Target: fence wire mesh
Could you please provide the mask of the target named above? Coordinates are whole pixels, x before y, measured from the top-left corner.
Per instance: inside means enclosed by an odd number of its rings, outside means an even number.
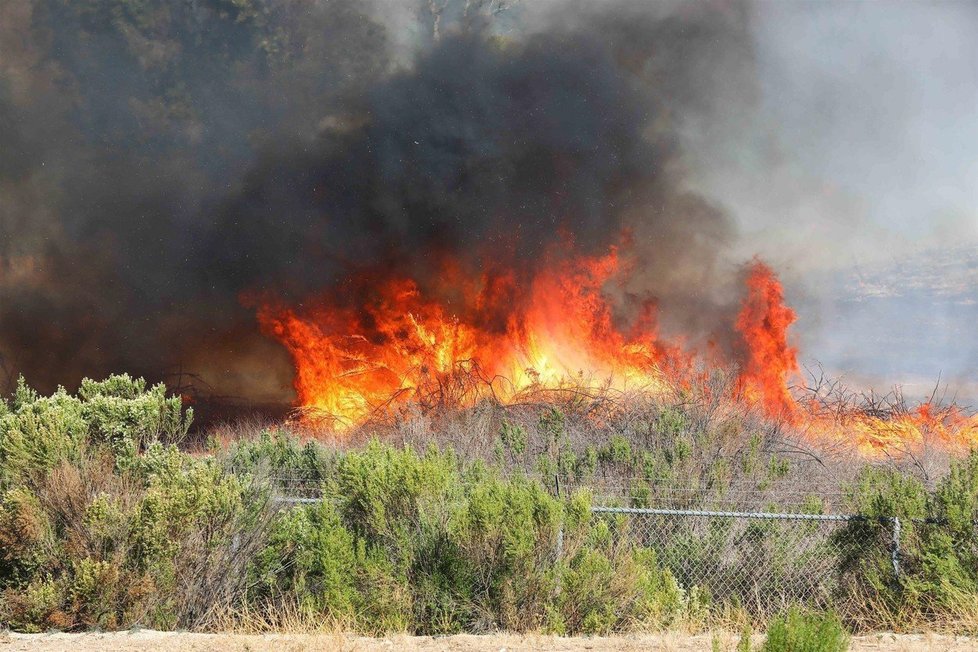
[[[591,512],[606,528],[614,545],[646,548],[654,552],[657,564],[669,570],[692,604],[700,604],[712,610],[726,606],[741,608],[762,620],[798,603],[816,609],[830,608],[852,619],[866,618],[866,597],[878,594],[881,589],[894,589],[920,571],[922,542],[940,538],[970,559],[978,559],[978,522],[948,523],[946,519],[922,518],[902,521],[894,517],[870,517],[862,515],[804,513],[806,509],[830,510],[835,497],[781,502],[788,496],[783,492],[761,494],[746,487],[726,491],[718,497],[693,489],[665,491],[658,488],[637,498],[617,487],[604,487],[605,493],[591,493],[598,505],[638,503],[644,507],[595,506]],[[287,505],[315,504],[322,499],[322,476],[291,473],[268,476],[274,488],[275,502]],[[782,513],[743,511],[755,505],[779,506]],[[566,484],[553,484],[554,496],[570,494]],[[563,540],[559,537],[553,558],[562,557]]]
[[[617,545],[640,546],[653,550],[660,564],[669,569],[689,597],[714,605],[731,604],[757,614],[773,614],[792,604],[805,604],[815,608],[840,607],[852,594],[847,585],[848,577],[869,549],[891,555],[894,540],[892,519],[866,519],[858,516],[785,513],[762,513],[596,507],[593,513],[606,523]]]

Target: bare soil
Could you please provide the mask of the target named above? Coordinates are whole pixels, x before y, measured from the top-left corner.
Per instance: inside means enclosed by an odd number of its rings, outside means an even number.
[[[485,652],[548,651],[565,652],[578,651],[599,652],[651,650],[670,652],[711,651],[716,637],[720,650],[733,650],[739,637],[729,633],[690,635],[672,633],[614,637],[568,638],[503,634],[489,635],[462,635],[438,638],[403,636],[368,638],[342,634],[286,634],[264,635],[180,633],[140,630],[120,633],[48,634],[0,633],[0,652],[145,652],[158,650],[164,652],[230,651],[239,652],[312,652],[317,651],[360,652]],[[978,639],[931,634],[911,635],[880,634],[856,637],[851,648],[852,652],[884,651],[889,652],[951,652],[978,651]]]

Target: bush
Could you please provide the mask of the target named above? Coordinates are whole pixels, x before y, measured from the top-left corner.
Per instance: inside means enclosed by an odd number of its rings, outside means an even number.
[[[929,620],[954,620],[975,612],[978,593],[978,536],[975,525],[978,521],[978,451],[973,451],[968,457],[952,462],[948,473],[930,493],[919,479],[893,469],[866,468],[860,475],[852,490],[851,500],[855,509],[869,518],[864,521],[853,521],[836,535],[840,544],[849,541],[855,544],[844,548],[840,569],[849,575],[848,588],[860,601],[869,600],[875,607],[869,614],[871,623],[885,626],[921,618]],[[891,515],[901,518],[900,553],[900,576],[895,578],[892,566],[890,540],[892,530]]]
[[[165,385],[159,384],[147,390],[145,381],[121,374],[99,382],[84,379],[76,397],[60,387],[51,397],[41,397],[20,379],[11,405],[0,411],[0,488],[7,488],[50,470],[62,462],[77,464],[87,452],[93,453],[94,449],[106,448],[120,467],[133,463],[139,453],[154,443],[177,444],[185,437],[192,421],[192,410],[183,411],[180,398],[166,398]]]
[[[158,627],[195,626],[217,602],[234,598],[256,547],[263,544],[267,491],[254,482],[226,475],[217,460],[190,456],[175,448],[188,429],[192,413],[183,412],[179,398],[167,398],[162,385],[147,389],[145,381],[115,375],[102,382],[84,380],[77,396],[60,389],[49,397],[40,397],[21,381],[12,402],[0,411],[0,581],[2,623],[23,630],[97,628],[114,629],[140,624]]]
[[[302,445],[285,431],[265,429],[256,439],[237,441],[231,449],[225,452],[225,465],[234,472],[241,475],[266,475],[284,492],[292,493],[307,489],[318,490],[322,484],[334,471],[335,455],[330,454],[325,447],[311,440]]]
[[[848,649],[849,638],[838,617],[831,613],[812,613],[793,607],[785,615],[774,618],[769,625],[766,638],[761,652],[843,652]]]
[[[337,455],[334,474],[324,484],[324,502],[280,514],[266,549],[258,554],[253,573],[257,585],[250,597],[258,603],[300,604],[321,616],[351,622],[369,632],[404,630],[431,634],[502,629],[583,633],[612,632],[640,624],[659,624],[674,616],[682,605],[682,592],[649,552],[612,545],[603,522],[591,520],[588,497],[581,493],[566,502],[551,496],[539,483],[522,476],[504,478],[484,465],[461,465],[452,453],[431,450],[421,455],[409,448],[396,449],[373,442],[363,449]]]
[[[503,628],[517,630],[548,628],[566,632],[608,631],[643,617],[655,600],[645,567],[629,552],[608,555],[593,548],[592,524],[578,497],[575,512],[547,492],[539,483],[520,476],[507,479],[480,465],[465,469],[452,454],[431,450],[421,456],[409,449],[393,449],[374,442],[361,451],[347,453],[338,458],[336,478],[326,484],[326,499],[334,502],[343,524],[353,535],[364,560],[383,559],[389,562],[383,580],[401,587],[396,593],[410,597],[401,616],[413,631],[432,633]],[[569,561],[556,559],[560,537]],[[368,576],[377,579],[380,569],[376,568]],[[367,622],[367,628],[376,629],[379,623]]]
[[[522,422],[505,420],[488,440],[497,444],[497,462],[460,459],[452,449],[395,447],[373,440],[358,449],[331,449],[314,442],[301,443],[279,429],[201,456],[178,449],[193,416],[163,390],[126,375],[84,382],[76,395],[61,389],[44,398],[20,382],[11,402],[0,401],[0,626],[23,630],[205,627],[219,613],[260,613],[269,624],[296,607],[304,618],[342,623],[369,632],[407,631],[428,634],[505,630],[597,634],[668,626],[680,617],[695,619],[730,609],[760,617],[802,598],[800,575],[817,562],[827,573],[837,559],[840,593],[823,596],[861,626],[902,622],[917,617],[946,622],[976,608],[978,592],[978,452],[956,463],[932,491],[912,476],[884,468],[865,468],[851,488],[850,507],[868,518],[849,521],[831,540],[797,555],[791,541],[815,533],[796,523],[650,520],[660,538],[635,519],[593,514],[587,489],[555,496],[552,473],[567,487],[633,473],[622,493],[631,504],[650,504],[657,490],[671,487],[696,492],[697,507],[720,502],[734,482],[771,486],[793,469],[764,447],[764,438],[743,415],[717,422],[673,407],[656,406],[612,436],[575,450],[571,444],[579,416],[569,405],[540,407]],[[832,629],[815,615],[792,612],[771,625],[771,641],[806,641]],[[321,491],[322,500],[312,505],[275,507],[270,498],[277,492],[293,492],[292,476]],[[893,577],[889,516],[902,518],[900,578]],[[720,455],[731,442],[742,447],[729,460]],[[525,474],[535,465],[546,470],[545,481]],[[821,511],[821,503],[806,499],[804,510]]]
[[[325,501],[315,506],[290,510],[282,514],[276,519],[267,544],[256,556],[251,569],[252,578],[250,600],[259,604],[286,594],[295,595],[303,608],[338,619],[350,617],[362,607],[357,589],[354,570],[359,562],[352,535],[343,526],[332,504]]]

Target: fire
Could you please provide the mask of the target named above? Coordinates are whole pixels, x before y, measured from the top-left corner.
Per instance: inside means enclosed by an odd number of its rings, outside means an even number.
[[[978,445],[978,416],[965,414],[959,407],[952,405],[940,406],[928,401],[912,408],[899,407],[881,412],[863,408],[850,410],[836,415],[810,414],[801,425],[803,432],[813,439],[825,441],[837,441],[853,444],[862,455],[869,457],[888,455],[899,456],[908,452],[920,452],[929,446],[952,452],[964,452]]]
[[[623,390],[661,388],[666,371],[685,367],[692,359],[677,345],[663,342],[657,337],[655,305],[644,304],[628,330],[618,326],[611,306],[603,294],[604,285],[615,282],[625,267],[617,248],[612,248],[606,255],[597,257],[554,256],[554,261],[523,286],[511,271],[486,271],[474,279],[465,279],[455,267],[447,264],[434,297],[426,296],[414,280],[396,277],[364,287],[360,281],[354,283],[353,295],[367,300],[354,304],[323,295],[302,313],[272,301],[262,304],[258,317],[263,330],[286,345],[296,364],[295,386],[299,404],[306,410],[335,419],[338,430],[358,424],[378,409],[409,401],[430,405],[466,405],[490,396],[505,403],[529,388],[557,388],[566,383],[612,387]]]
[[[424,408],[470,406],[485,398],[510,403],[528,391],[591,388],[662,392],[693,379],[696,352],[687,350],[682,340],[661,338],[655,301],[632,301],[622,317],[607,296],[635,270],[635,264],[614,247],[602,256],[576,256],[569,242],[553,249],[536,274],[526,275],[493,266],[470,276],[454,261],[441,262],[438,278],[423,285],[410,278],[365,272],[297,308],[269,298],[259,302],[258,317],[262,330],[285,345],[294,360],[297,402],[306,419],[329,422],[338,433],[362,423],[377,413],[417,404]],[[790,388],[799,375],[797,352],[788,335],[797,315],[785,302],[783,287],[771,267],[756,259],[746,267],[745,292],[735,321],[730,327],[738,343],[727,355],[739,370],[734,398],[816,440],[847,442],[869,457],[938,442],[946,448],[978,445],[978,417],[927,402],[914,409],[875,410],[854,405],[833,412],[810,396],[795,396]]]
[[[747,293],[736,323],[736,330],[741,334],[746,349],[740,377],[740,388],[750,401],[761,403],[770,416],[780,416],[792,422],[796,422],[799,416],[797,403],[789,390],[789,379],[798,372],[797,350],[789,345],[787,333],[789,328],[796,320],[796,313],[785,304],[782,285],[769,266],[755,259],[750,267],[746,282]]]

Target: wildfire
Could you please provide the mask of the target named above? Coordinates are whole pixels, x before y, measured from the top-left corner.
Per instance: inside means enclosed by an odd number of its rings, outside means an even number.
[[[461,278],[458,270],[449,265],[442,276],[437,300],[426,296],[412,279],[394,278],[363,288],[364,281],[355,282],[352,294],[367,300],[350,304],[325,295],[301,313],[273,302],[263,304],[258,313],[263,330],[285,344],[295,361],[297,398],[302,407],[334,419],[339,429],[358,424],[378,408],[410,400],[420,403],[466,405],[491,395],[504,403],[531,387],[556,388],[565,383],[608,386],[620,389],[652,389],[662,386],[664,373],[690,364],[691,358],[676,345],[660,341],[656,333],[656,309],[650,302],[640,306],[628,332],[618,327],[602,288],[614,282],[624,267],[616,248],[602,257],[556,257],[553,263],[523,286],[512,272],[487,272],[474,279]]]
[[[929,446],[952,452],[964,452],[978,445],[978,415],[969,415],[956,405],[940,405],[930,400],[913,407],[906,406],[900,401],[895,405],[882,408],[860,405],[841,410],[836,409],[829,413],[813,400],[799,402],[799,418],[796,423],[799,430],[813,440],[841,442],[854,445],[861,454],[868,457],[887,455],[899,456],[911,451],[918,452]]]
[[[438,279],[425,287],[410,278],[365,273],[297,308],[270,299],[259,302],[258,317],[263,331],[284,344],[295,362],[297,402],[307,419],[328,420],[339,433],[366,421],[374,413],[413,404],[429,408],[472,405],[485,398],[511,403],[528,390],[594,387],[659,392],[691,378],[697,353],[686,349],[682,340],[667,340],[659,335],[657,306],[653,301],[633,302],[626,319],[617,314],[606,292],[626,280],[634,265],[613,248],[600,257],[573,256],[571,245],[555,249],[536,274],[522,278],[510,269],[491,269],[468,277],[455,262],[443,262]],[[916,408],[879,413],[856,407],[833,413],[819,407],[812,397],[798,399],[789,388],[799,375],[797,349],[790,344],[789,331],[797,316],[785,303],[782,285],[771,267],[756,259],[747,267],[741,308],[731,329],[738,343],[730,353],[740,370],[735,389],[740,400],[814,438],[851,442],[867,456],[937,440],[947,447],[978,444],[978,419],[953,408],[940,409],[928,402]]]
[[[750,267],[746,282],[747,290],[735,327],[742,337],[745,350],[739,382],[740,388],[749,401],[761,403],[770,416],[779,416],[793,423],[799,418],[798,405],[789,390],[789,382],[792,376],[798,372],[797,350],[788,344],[788,329],[796,320],[796,313],[784,303],[783,289],[772,269],[756,258]]]

